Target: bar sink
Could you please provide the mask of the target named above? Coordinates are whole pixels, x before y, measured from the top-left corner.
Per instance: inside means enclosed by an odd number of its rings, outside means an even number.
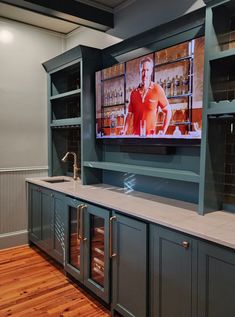
[[[57,183],[70,182],[71,180],[70,179],[60,178],[51,178],[49,179],[44,179],[45,182],[51,183],[54,184],[52,183]]]

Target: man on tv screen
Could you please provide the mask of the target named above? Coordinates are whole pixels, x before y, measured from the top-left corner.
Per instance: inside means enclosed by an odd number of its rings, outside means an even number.
[[[144,136],[149,135],[155,134],[155,129],[157,121],[157,115],[160,107],[164,115],[162,129],[159,134],[164,135],[168,128],[171,118],[171,108],[166,97],[165,93],[163,89],[160,85],[155,83],[151,80],[153,69],[153,60],[149,57],[144,57],[140,62],[140,78],[141,82],[137,88],[132,91],[130,97],[130,101],[128,109],[128,113],[126,118],[123,133],[124,135],[128,134]],[[131,132],[129,131],[131,120],[133,120],[133,127]]]

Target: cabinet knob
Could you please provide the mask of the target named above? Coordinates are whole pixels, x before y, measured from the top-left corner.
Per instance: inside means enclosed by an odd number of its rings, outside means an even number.
[[[184,241],[183,240],[182,245],[185,249],[188,249],[190,244],[188,243],[190,242]]]
[[[54,194],[51,193],[51,197],[54,197]]]

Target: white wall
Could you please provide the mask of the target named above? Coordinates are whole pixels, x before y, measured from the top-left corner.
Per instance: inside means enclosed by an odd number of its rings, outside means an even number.
[[[20,244],[27,243],[27,214],[25,177],[46,176],[48,163],[47,154],[47,75],[41,63],[61,53],[64,47],[64,41],[61,35],[57,33],[51,32],[24,24],[0,18],[0,248],[11,247]]]
[[[66,36],[65,41],[65,50],[71,49],[77,45],[81,45],[90,46],[96,48],[102,49],[115,44],[123,40],[103,32],[91,29],[84,27],[80,27]]]
[[[108,34],[125,39],[140,33],[164,23],[168,22],[177,18],[185,14],[198,9],[205,5],[203,0],[179,0],[181,1],[173,0],[130,0],[130,5],[122,9],[115,13],[114,19],[114,23],[115,27],[107,31]]]
[[[47,88],[46,73],[41,64],[45,61],[61,53],[63,49],[63,39],[59,34],[9,20],[0,18],[0,124],[0,169],[16,167],[41,166],[47,166]]]

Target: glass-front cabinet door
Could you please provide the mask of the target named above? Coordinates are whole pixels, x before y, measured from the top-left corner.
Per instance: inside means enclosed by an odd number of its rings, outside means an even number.
[[[68,198],[67,202],[68,220],[66,237],[67,235],[66,261],[65,268],[68,273],[81,282],[98,296],[108,303],[110,299],[109,292],[109,287],[110,261],[109,257],[110,233],[109,229],[110,211],[100,207],[72,198]]]
[[[67,209],[68,215],[67,232],[66,236],[67,236],[66,260],[65,269],[69,273],[78,280],[82,282],[84,273],[83,262],[83,253],[84,245],[82,239],[81,232],[82,228],[81,217],[81,209],[83,205],[81,201],[71,198],[67,198]]]
[[[86,245],[84,249],[85,252],[84,257],[84,284],[106,302],[109,302],[109,271],[110,267],[109,252],[109,242],[110,238],[109,233],[109,224],[110,214],[109,210],[104,209],[94,205],[89,204],[85,204],[83,209],[84,213],[84,219],[85,227],[84,236]]]

